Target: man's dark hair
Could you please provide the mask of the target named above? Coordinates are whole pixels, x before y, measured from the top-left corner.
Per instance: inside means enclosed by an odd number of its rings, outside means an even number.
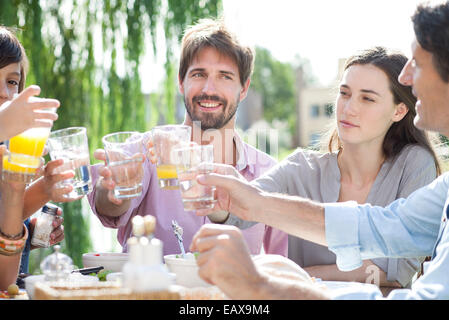
[[[197,24],[190,27],[186,30],[182,40],[179,73],[179,78],[183,82],[190,65],[200,51],[205,48],[213,48],[234,60],[238,67],[241,86],[244,86],[246,82],[250,77],[253,71],[254,63],[254,52],[251,48],[240,43],[235,34],[228,30],[222,19],[212,20],[214,19],[202,19]]]
[[[416,38],[421,47],[433,55],[433,62],[436,69],[443,81],[449,82],[449,1],[444,2],[446,3],[431,6],[429,5],[420,4],[412,17]]]

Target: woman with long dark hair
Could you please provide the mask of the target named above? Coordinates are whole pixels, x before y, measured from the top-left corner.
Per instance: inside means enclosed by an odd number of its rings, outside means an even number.
[[[279,184],[277,176],[287,177],[287,172],[296,172],[296,178],[283,182],[283,192],[304,196],[322,202],[340,202],[352,200],[362,203],[385,206],[397,198],[406,197],[417,189],[433,181],[441,172],[439,162],[427,133],[416,128],[413,123],[416,113],[415,108],[416,98],[412,93],[412,88],[401,85],[398,81],[398,76],[408,59],[403,54],[380,47],[375,47],[355,55],[347,59],[336,99],[334,127],[324,139],[328,152],[323,154],[311,151],[298,150],[264,178],[259,179],[257,183],[262,189],[275,191],[272,186]],[[420,270],[422,259],[379,259],[365,260],[362,267],[351,272],[340,272],[335,264],[336,256],[328,248],[289,235],[289,258],[295,261],[313,276],[326,280],[355,281],[364,282],[371,281],[384,286],[409,286],[415,273]]]

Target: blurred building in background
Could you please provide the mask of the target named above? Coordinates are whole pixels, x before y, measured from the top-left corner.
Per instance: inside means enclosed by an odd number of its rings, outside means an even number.
[[[253,124],[263,119],[263,102],[262,95],[250,88],[245,99],[239,103],[239,108],[238,106],[237,112],[236,125],[244,131],[250,129]]]
[[[329,126],[334,119],[333,114],[334,104],[338,88],[338,84],[342,74],[344,65],[345,59],[340,59],[338,65],[338,71],[335,80],[327,86],[310,86],[305,83],[305,75],[302,68],[298,68],[296,76],[297,86],[297,106],[296,137],[294,137],[294,145],[301,147],[313,147],[319,142],[323,133],[326,132]]]

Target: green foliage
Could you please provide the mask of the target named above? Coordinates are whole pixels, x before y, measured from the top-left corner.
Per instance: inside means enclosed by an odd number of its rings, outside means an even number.
[[[188,25],[203,17],[217,17],[221,6],[221,0],[132,0],[128,1],[72,0],[13,0],[0,2],[0,24],[13,28],[24,46],[30,62],[27,85],[37,84],[42,88],[41,96],[57,98],[62,103],[58,111],[59,118],[55,123],[53,129],[57,129],[72,126],[82,126],[87,127],[91,156],[94,150],[102,146],[101,137],[110,132],[129,130],[146,131],[158,121],[152,118],[147,123],[144,97],[142,93],[139,71],[146,41],[151,41],[154,53],[160,48],[157,41],[165,41],[167,49],[165,53],[167,60],[166,64],[167,78],[162,100],[164,105],[156,104],[162,111],[166,121],[173,122],[175,110],[175,86],[176,72],[173,62],[174,49],[182,35],[182,30]],[[65,238],[61,248],[73,259],[75,264],[82,267],[81,254],[91,249],[88,224],[85,219],[80,201],[62,204],[64,213]],[[162,24],[166,37],[162,40],[157,38],[157,31]],[[40,250],[34,255],[41,259],[44,253],[48,254],[48,250]],[[31,271],[39,266],[36,261],[30,261]],[[152,116],[160,116],[161,112],[151,112]]]
[[[80,268],[83,268],[82,259],[82,254],[90,250],[91,246],[91,240],[88,232],[89,230],[89,220],[84,218],[81,205],[81,201],[75,201],[64,205],[64,231],[66,236],[61,246],[62,251],[66,251],[73,260],[74,265]]]
[[[263,98],[264,113],[264,117],[269,123],[275,119],[286,121],[288,122],[290,132],[294,135],[294,126],[296,119],[296,87],[294,67],[288,63],[283,63],[275,59],[267,49],[256,47],[256,56],[254,70],[251,85],[253,89],[261,94]]]
[[[306,85],[314,84],[318,81],[313,75],[311,71],[310,62],[296,55],[294,63],[284,63],[275,59],[267,49],[256,46],[256,56],[254,70],[252,77],[251,87],[262,95],[264,111],[264,119],[270,122],[277,119],[287,123],[288,129],[291,136],[295,136],[296,116],[297,90],[296,71],[300,66],[305,72],[306,77],[304,81]]]

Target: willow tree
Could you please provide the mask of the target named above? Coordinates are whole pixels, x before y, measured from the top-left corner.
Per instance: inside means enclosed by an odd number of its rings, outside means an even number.
[[[131,0],[127,1],[73,0],[14,0],[0,2],[0,24],[13,28],[25,47],[30,63],[27,84],[38,84],[42,90],[42,96],[57,98],[62,103],[58,111],[59,118],[54,125],[54,129],[72,126],[83,126],[87,127],[91,153],[101,145],[101,137],[109,132],[125,130],[147,131],[149,127],[157,122],[160,115],[168,122],[174,122],[175,106],[175,88],[176,71],[174,65],[174,54],[185,27],[204,17],[216,17],[221,11],[221,0]],[[155,56],[164,47],[166,78],[163,87],[163,105],[151,105],[151,122],[146,123],[144,98],[142,92],[139,70],[148,42]],[[90,249],[88,223],[84,220],[80,201],[62,205],[64,211],[65,239],[62,249],[69,254],[77,265],[81,265],[81,254]],[[151,73],[152,69],[144,72]]]

